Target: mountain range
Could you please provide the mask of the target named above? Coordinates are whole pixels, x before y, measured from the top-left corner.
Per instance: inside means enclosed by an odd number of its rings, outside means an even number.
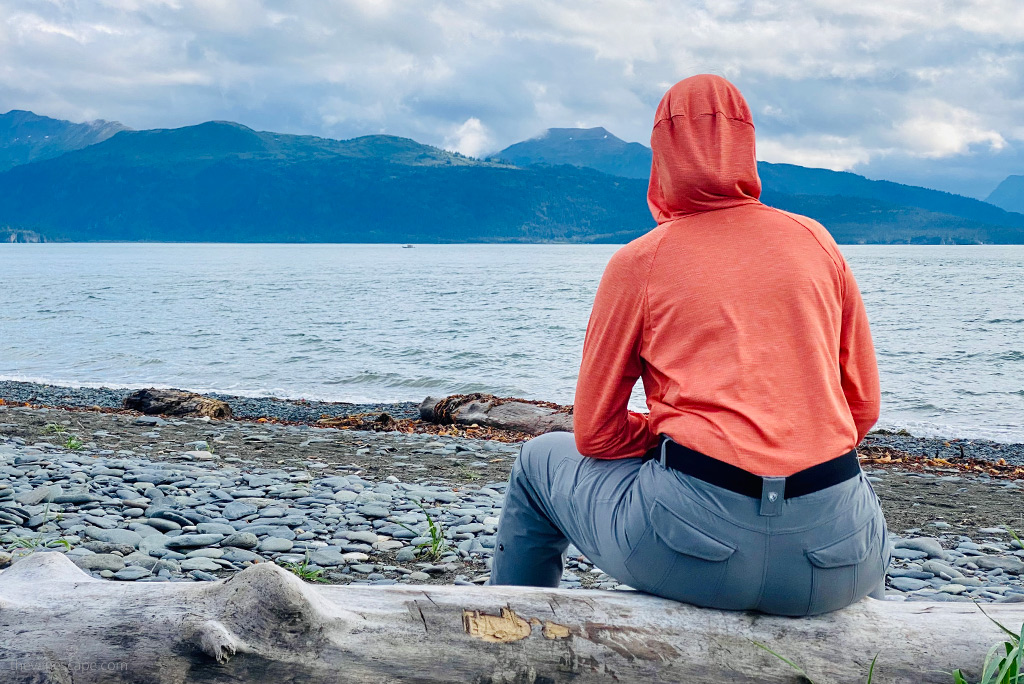
[[[97,120],[86,123],[75,123],[37,115],[30,111],[12,110],[0,116],[0,171],[34,161],[56,157],[68,151],[79,149],[104,141],[120,131],[129,129],[120,123]]]
[[[176,129],[132,130],[113,122],[74,124],[15,110],[0,116],[0,233],[54,240],[123,240],[288,242],[626,242],[654,226],[645,199],[651,151],[641,144],[624,142],[603,129],[551,129],[541,137],[513,145],[485,160],[473,159],[397,136],[375,135],[343,140],[255,131],[234,122],[211,122]],[[923,243],[1024,243],[1024,214],[1008,211],[1021,196],[1011,177],[992,194],[994,204],[924,188],[870,180],[855,174],[760,162],[764,202],[821,220],[839,242]]]

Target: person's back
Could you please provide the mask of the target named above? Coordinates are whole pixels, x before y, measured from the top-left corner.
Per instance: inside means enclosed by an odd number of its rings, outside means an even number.
[[[760,192],[750,111],[732,85],[717,77],[699,76],[682,82],[668,92],[657,114],[652,141],[654,157],[648,200],[660,226],[617,252],[605,272],[590,321],[577,391],[575,435],[580,452],[593,457],[617,458],[641,455],[662,434],[683,438],[689,447],[762,475],[787,475],[853,449],[878,417],[878,380],[871,340],[856,284],[829,232],[811,219],[768,208],[757,200]],[[650,412],[647,429],[623,429],[615,421],[637,376],[642,374]],[[631,346],[639,345],[640,368],[613,368]],[[853,349],[853,356],[840,358],[843,349]]]
[[[854,346],[859,356],[874,357],[866,324],[855,327],[860,300],[846,264],[827,232],[808,218],[791,216],[758,203],[691,215],[665,223],[620,251],[610,264],[596,306],[603,311],[625,311],[625,317],[592,322],[575,404],[577,445],[583,454],[600,457],[638,456],[652,445],[658,434],[684,437],[687,446],[761,475],[787,475],[851,450],[878,416],[877,377],[873,364],[845,358],[845,374],[840,372],[841,337],[857,334]],[[628,344],[631,324],[639,326],[641,369],[650,411],[647,434],[631,445],[613,436],[622,434],[602,427],[602,404],[615,411],[625,395],[623,383],[604,371],[612,357]],[[607,300],[636,298],[634,309]]]
[[[736,88],[720,77],[700,76],[679,82],[661,100],[652,137],[654,157],[648,200],[659,227],[616,252],[602,277],[588,326],[574,408],[574,436],[548,434],[526,443],[512,473],[497,537],[491,583],[557,586],[562,567],[560,554],[570,540],[604,571],[640,590],[700,605],[794,615],[812,614],[840,608],[869,593],[880,594],[888,561],[887,532],[879,503],[859,467],[855,447],[879,415],[878,376],[866,315],[854,278],[829,233],[812,220],[761,205],[750,111]],[[634,383],[642,376],[650,414],[626,410]]]

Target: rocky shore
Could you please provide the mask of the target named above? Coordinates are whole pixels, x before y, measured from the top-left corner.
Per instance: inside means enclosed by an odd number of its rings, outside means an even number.
[[[281,564],[308,580],[341,583],[479,583],[486,580],[507,475],[519,444],[442,435],[327,428],[310,425],[322,417],[385,411],[397,419],[415,416],[415,404],[358,405],[228,397],[236,420],[172,419],[82,408],[116,409],[128,390],[70,389],[20,383],[0,384],[0,566],[29,553],[64,553],[87,572],[118,581],[209,581],[262,561]],[[1024,491],[1012,471],[961,466],[958,461],[1024,463],[1024,445],[934,440],[882,433],[870,435],[864,447],[865,467],[883,503],[895,546],[887,593],[892,600],[1024,601],[1024,552],[1006,529],[1024,529]],[[626,590],[571,548],[563,586]]]

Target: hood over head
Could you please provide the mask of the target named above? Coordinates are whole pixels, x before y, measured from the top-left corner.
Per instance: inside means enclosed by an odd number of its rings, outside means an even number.
[[[761,190],[756,164],[754,127],[749,107],[737,88],[723,77],[705,74],[684,79],[668,90],[657,109],[651,140],[653,155],[648,201],[652,213],[659,224],[693,213],[725,208],[758,201]]]

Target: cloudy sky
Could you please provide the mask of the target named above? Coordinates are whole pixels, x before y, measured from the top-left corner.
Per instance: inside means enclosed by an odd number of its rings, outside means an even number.
[[[1024,3],[1020,0],[707,0],[519,0],[418,1],[407,0],[0,0],[0,112],[18,108],[76,121],[105,118],[137,128],[174,127],[215,119],[235,120],[257,129],[345,138],[383,131],[479,156],[556,126],[603,126],[626,140],[648,143],[654,108],[667,86],[688,75],[711,71],[735,81],[754,110],[760,159],[840,169],[982,197],[1009,173],[1024,174]]]

